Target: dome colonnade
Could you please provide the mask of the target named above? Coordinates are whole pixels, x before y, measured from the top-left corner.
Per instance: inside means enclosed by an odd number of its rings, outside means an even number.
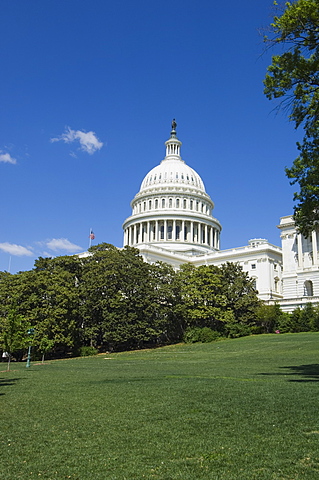
[[[210,197],[206,192],[203,182],[199,175],[183,161],[180,155],[181,142],[176,137],[176,124],[173,120],[171,136],[165,143],[166,147],[166,155],[159,165],[153,168],[144,178],[139,191],[131,203],[132,209],[132,215],[123,223],[124,235],[124,245],[138,247],[142,244],[149,244],[188,254],[199,254],[219,250],[221,225],[212,215],[214,204]]]

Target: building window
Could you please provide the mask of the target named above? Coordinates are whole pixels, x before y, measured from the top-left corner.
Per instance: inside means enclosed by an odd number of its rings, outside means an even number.
[[[256,264],[251,264],[251,269],[255,270],[256,268]]]
[[[169,201],[169,208],[172,208],[172,198],[170,198]]]
[[[313,285],[312,281],[308,280],[304,282],[304,296],[313,296]]]
[[[150,199],[149,202],[149,210],[151,210],[152,203]]]
[[[162,199],[162,208],[165,208],[165,199]]]
[[[193,210],[193,200],[190,200],[190,210]]]
[[[161,225],[160,228],[160,239],[163,240],[164,238],[164,225]]]
[[[176,199],[176,208],[179,208],[180,204],[180,200],[178,199]]]
[[[146,202],[144,202],[143,205],[143,209],[145,212],[146,208]]]
[[[178,225],[176,225],[176,240],[179,240],[180,238],[180,226]]]
[[[159,208],[158,207],[158,199],[156,199],[155,202],[155,209]]]
[[[167,230],[167,237],[170,241],[172,238],[172,232],[173,228],[172,225],[168,225]]]
[[[186,209],[187,202],[185,198],[183,201],[183,208]]]

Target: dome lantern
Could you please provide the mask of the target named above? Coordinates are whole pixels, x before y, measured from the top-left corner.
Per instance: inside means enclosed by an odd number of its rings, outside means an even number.
[[[166,147],[166,156],[164,160],[169,159],[176,158],[181,160],[180,153],[180,148],[182,144],[178,139],[176,135],[176,128],[177,124],[175,120],[176,119],[173,119],[172,124],[171,136],[170,137],[165,143]]]

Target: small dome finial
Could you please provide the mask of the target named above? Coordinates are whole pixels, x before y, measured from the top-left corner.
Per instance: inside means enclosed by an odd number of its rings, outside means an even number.
[[[171,125],[172,127],[171,136],[176,136],[176,130],[177,124],[174,118]]]

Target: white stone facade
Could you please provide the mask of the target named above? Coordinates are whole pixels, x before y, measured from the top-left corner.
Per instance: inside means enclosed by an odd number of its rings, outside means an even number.
[[[278,227],[281,231],[283,265],[282,286],[283,298],[281,302],[281,306],[284,311],[290,311],[297,306],[303,307],[305,303],[319,303],[319,265],[318,260],[319,256],[318,249],[318,232],[313,231],[310,237],[306,238],[296,231],[295,225],[292,216],[281,217],[280,225]]]

